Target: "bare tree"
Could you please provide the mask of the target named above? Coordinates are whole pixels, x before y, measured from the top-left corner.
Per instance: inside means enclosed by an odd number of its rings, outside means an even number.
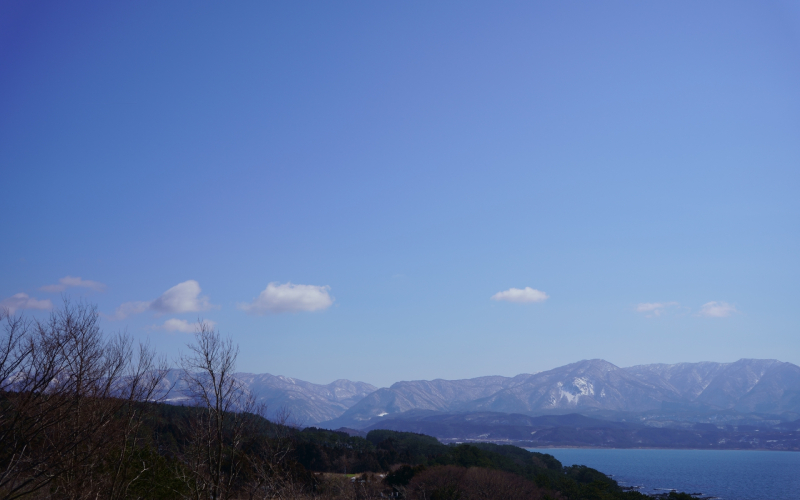
[[[197,500],[223,500],[229,498],[233,492],[243,468],[243,457],[241,451],[246,428],[255,406],[254,398],[234,375],[238,349],[229,338],[222,338],[220,334],[203,321],[199,321],[194,342],[188,345],[189,353],[180,359],[186,394],[198,409],[190,413],[189,432],[191,437],[184,463],[188,472],[183,478],[190,490],[191,497]]]
[[[136,403],[149,402],[161,402],[166,393],[156,398],[156,390],[168,371],[168,367],[165,357],[157,358],[154,350],[145,344],[139,344],[134,357],[132,345],[128,343],[125,356],[135,361],[128,364],[125,375],[120,380],[114,391],[120,401],[126,402],[118,411],[117,445],[114,454],[109,457],[110,472],[106,493],[109,499],[125,499],[130,488],[149,468],[150,464],[131,460],[131,456],[142,444],[144,438],[139,432],[148,414],[148,408]]]
[[[32,335],[30,322],[20,317],[13,317],[5,310],[0,310],[0,319],[5,322],[0,354],[0,442],[4,444],[0,449],[0,491],[3,498],[16,498],[18,492],[34,489],[43,479],[30,478],[22,479],[19,474],[27,468],[35,469],[38,464],[31,446],[32,437],[42,433],[47,427],[51,419],[45,414],[36,422],[25,422],[25,416],[36,403],[36,397],[43,392],[56,372],[53,366],[57,363],[40,363],[38,370],[31,370],[36,344]],[[41,371],[43,376],[32,377],[32,372]]]
[[[4,313],[5,328],[0,346],[0,443],[0,498],[10,500],[48,488],[55,497],[84,498],[108,491],[110,477],[113,499],[131,482],[120,462],[111,475],[99,472],[109,466],[109,451],[113,448],[124,450],[142,419],[132,404],[150,397],[164,372],[164,367],[155,365],[153,353],[145,346],[140,346],[137,365],[131,363],[133,343],[129,336],[120,334],[106,340],[98,327],[96,309],[82,304],[74,306],[67,301],[63,309],[55,312],[44,322],[30,322]]]

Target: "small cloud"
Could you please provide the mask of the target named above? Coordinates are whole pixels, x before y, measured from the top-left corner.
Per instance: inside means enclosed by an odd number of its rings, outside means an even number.
[[[201,290],[198,282],[194,280],[188,280],[169,289],[156,299],[151,301],[138,301],[123,303],[110,318],[118,320],[150,310],[155,311],[160,314],[176,313],[197,312],[208,310],[214,307],[207,296],[200,296]]]
[[[251,304],[239,304],[239,308],[249,313],[256,314],[322,310],[326,309],[332,305],[333,300],[328,293],[330,286],[298,285],[290,283],[280,284],[272,281]]]
[[[722,301],[712,301],[703,305],[698,314],[699,316],[721,318],[740,312],[732,305]]]
[[[679,305],[677,302],[666,302],[662,303],[641,303],[636,306],[637,312],[645,313],[645,317],[658,317],[665,313],[668,308],[675,307]]]
[[[171,288],[150,304],[150,308],[161,313],[174,313],[197,312],[203,311],[213,308],[207,296],[200,296],[201,290],[198,282],[194,280],[188,280],[177,285]]]
[[[47,310],[52,309],[53,305],[49,299],[41,300],[36,299],[29,296],[25,293],[18,293],[10,297],[0,301],[0,309],[5,308],[10,314],[14,314],[18,310],[28,309]]]
[[[200,322],[189,323],[187,320],[172,318],[167,320],[160,326],[156,326],[153,328],[162,329],[171,332],[194,333],[199,327],[204,326],[212,330],[216,325],[215,321],[207,320],[203,320]]]
[[[550,297],[545,292],[528,287],[524,288],[525,289],[512,288],[497,293],[491,297],[491,300],[500,301],[505,301],[519,303],[528,303],[543,302]]]
[[[100,292],[105,291],[106,285],[99,282],[88,280],[84,280],[79,277],[66,276],[66,277],[60,279],[58,284],[46,285],[40,288],[41,291],[50,292],[62,292],[70,287],[79,287],[88,288]]]
[[[119,306],[113,315],[109,316],[109,319],[120,320],[132,315],[142,313],[150,308],[151,302],[141,301],[125,302]]]

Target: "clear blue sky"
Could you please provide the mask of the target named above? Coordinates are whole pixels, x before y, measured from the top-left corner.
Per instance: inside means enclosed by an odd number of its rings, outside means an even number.
[[[106,331],[126,330],[174,358],[191,336],[181,331],[203,317],[240,344],[240,370],[281,374],[321,383],[344,377],[384,386],[398,380],[534,372],[587,358],[602,358],[624,367],[639,363],[774,358],[800,364],[800,9],[795,2],[37,2],[11,1],[0,3],[0,208],[4,217],[0,255],[0,301],[17,312],[42,318],[66,296],[98,304]]]

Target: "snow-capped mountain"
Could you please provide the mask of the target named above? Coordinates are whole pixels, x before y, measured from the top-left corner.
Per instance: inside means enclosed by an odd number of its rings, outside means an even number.
[[[413,410],[456,413],[493,412],[535,415],[583,412],[651,412],[667,408],[687,408],[694,412],[725,411],[730,410],[742,413],[800,413],[800,366],[779,361],[744,359],[731,363],[712,362],[644,365],[620,368],[602,359],[582,361],[535,374],[522,374],[514,377],[490,376],[459,380],[404,381],[379,389],[367,383],[342,380],[323,385],[282,376],[242,373],[235,374],[260,402],[267,404],[270,415],[285,407],[293,421],[301,425],[318,425],[336,429],[340,427],[365,428],[384,418],[394,418],[399,414]],[[179,370],[171,370],[161,389],[172,387],[166,401],[175,404],[189,404],[183,393]]]
[[[525,374],[514,377],[483,377],[475,379],[448,381],[443,380],[399,382],[390,387],[378,390],[352,406],[339,417],[322,424],[329,428],[346,427],[362,428],[374,424],[379,419],[411,410],[430,410],[442,412],[496,412],[534,415],[593,411],[640,412],[658,410],[666,406],[688,404],[703,411],[734,410],[745,413],[758,412],[767,413],[800,412],[800,366],[773,360],[753,360],[743,359],[733,363],[693,363],[641,365],[623,369],[603,360],[586,360],[535,374]]]

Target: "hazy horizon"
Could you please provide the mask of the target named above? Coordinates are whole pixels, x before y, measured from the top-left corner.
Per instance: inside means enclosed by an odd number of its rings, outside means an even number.
[[[5,245],[0,246],[0,306],[42,319],[66,297],[97,305],[105,332],[125,330],[175,360],[200,318],[240,345],[238,371],[282,375],[322,384],[343,378],[384,387],[401,380],[455,379],[540,372],[584,359],[603,359],[619,366],[759,358],[800,364],[800,289],[800,6],[791,2],[680,3],[310,3],[262,4],[4,2],[0,7],[0,152]]]

